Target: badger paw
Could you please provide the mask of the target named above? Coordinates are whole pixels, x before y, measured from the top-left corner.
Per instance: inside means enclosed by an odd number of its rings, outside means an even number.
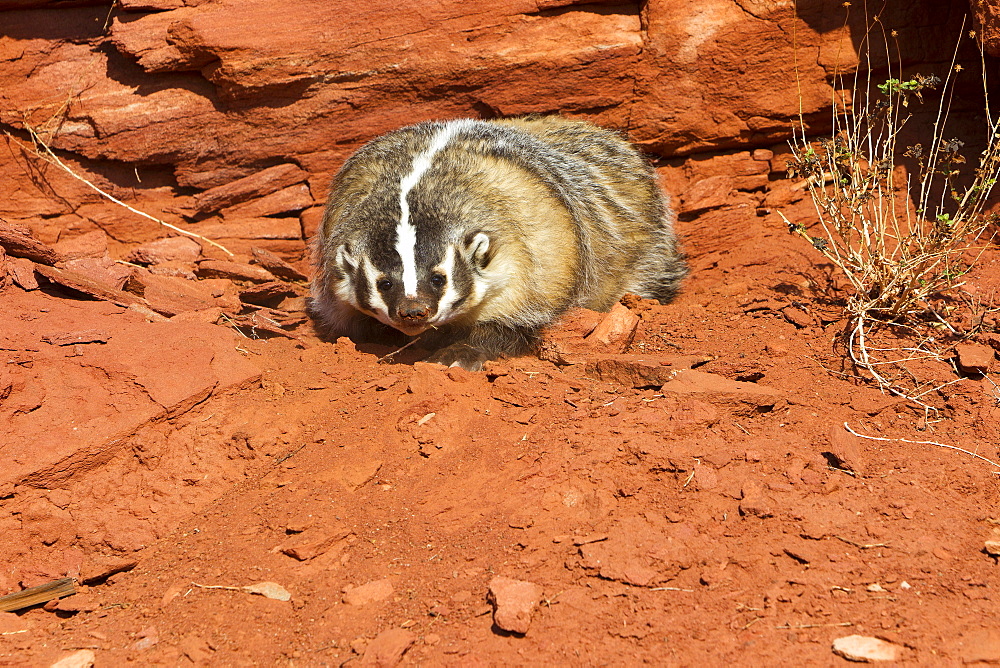
[[[491,358],[481,350],[466,344],[452,344],[433,353],[425,361],[444,365],[450,367],[460,367],[469,371],[482,371],[484,363]]]

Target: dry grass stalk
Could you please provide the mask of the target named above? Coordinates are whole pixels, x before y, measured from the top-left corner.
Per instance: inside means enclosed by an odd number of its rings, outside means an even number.
[[[135,208],[116,198],[99,187],[91,181],[77,173],[57,156],[31,125],[24,123],[25,128],[31,137],[34,147],[28,147],[7,132],[8,138],[15,142],[23,149],[43,160],[58,167],[74,178],[82,182],[103,197],[135,214],[150,220],[160,225],[177,232],[200,240],[221,250],[232,257],[234,253],[218,243],[201,235],[166,222]]]
[[[960,334],[933,307],[934,300],[954,292],[985,249],[987,231],[996,218],[983,215],[987,200],[1000,175],[1000,127],[990,113],[987,95],[985,149],[971,174],[962,174],[967,159],[961,154],[964,143],[945,134],[956,84],[958,44],[945,79],[917,74],[906,78],[892,62],[889,37],[877,19],[861,45],[861,56],[868,67],[858,67],[851,82],[838,75],[842,90],[853,90],[852,100],[841,94],[833,100],[833,133],[829,139],[808,140],[803,119],[790,144],[794,155],[788,171],[811,196],[817,215],[816,222],[808,226],[784,221],[839,271],[851,286],[845,305],[850,324],[845,331],[846,352],[854,365],[866,372],[884,389],[932,410],[922,397],[941,387],[919,381],[906,365],[922,360],[944,361],[947,346],[940,336],[919,335],[920,342],[906,349],[876,348],[871,340],[875,332],[908,327],[915,334],[931,326],[956,336]],[[929,91],[941,88],[941,95],[931,127],[926,130],[927,144],[903,145],[901,132],[914,118],[913,110]],[[882,32],[890,72],[880,83],[872,65],[870,40],[877,26]]]

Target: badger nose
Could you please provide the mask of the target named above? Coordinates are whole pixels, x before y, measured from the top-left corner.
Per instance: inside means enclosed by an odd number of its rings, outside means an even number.
[[[414,323],[423,322],[431,315],[429,307],[425,304],[416,300],[405,300],[397,307],[397,316],[400,320]]]

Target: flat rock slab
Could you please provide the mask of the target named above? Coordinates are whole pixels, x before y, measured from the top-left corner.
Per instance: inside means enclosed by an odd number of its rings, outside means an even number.
[[[899,654],[899,647],[893,644],[877,638],[857,635],[852,635],[835,639],[833,643],[833,652],[838,655],[848,660],[858,662],[895,661]]]
[[[106,302],[81,302],[10,288],[0,294],[0,318],[4,323],[3,350],[9,363],[0,371],[0,414],[0,485],[15,484],[45,486],[106,461],[132,432],[150,420],[183,413],[215,391],[243,385],[259,378],[260,370],[237,351],[235,334],[223,327],[198,323],[151,323],[136,314]]]
[[[521,635],[527,633],[535,609],[541,598],[542,591],[540,587],[534,583],[497,576],[490,581],[488,596],[490,601],[494,607],[494,622],[500,629]]]

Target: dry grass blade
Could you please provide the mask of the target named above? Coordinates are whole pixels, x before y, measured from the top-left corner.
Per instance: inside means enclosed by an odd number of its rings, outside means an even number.
[[[58,167],[74,178],[82,182],[103,197],[135,214],[148,219],[160,225],[177,232],[200,240],[221,250],[231,256],[235,255],[222,245],[201,235],[166,222],[135,208],[116,198],[76,172],[59,158],[33,128],[25,124],[25,128],[28,132],[37,148],[29,148],[9,134],[7,136],[22,147],[45,161]]]
[[[942,328],[954,338],[962,335],[930,303],[957,290],[985,250],[987,231],[997,218],[983,215],[990,195],[1000,176],[1000,125],[985,104],[986,139],[977,165],[969,172],[962,151],[965,143],[946,134],[955,92],[960,41],[956,44],[949,70],[941,76],[915,74],[904,77],[902,64],[894,64],[888,54],[899,49],[877,18],[860,45],[860,64],[849,82],[842,72],[836,76],[844,93],[834,93],[831,138],[808,140],[803,118],[790,143],[793,155],[788,171],[811,196],[817,219],[810,225],[796,224],[781,215],[789,230],[803,237],[822,257],[836,267],[851,286],[845,307],[851,324],[844,331],[845,352],[856,368],[864,371],[882,388],[932,411],[936,410],[924,400],[928,383],[919,381],[908,365],[935,359],[947,371],[943,346],[928,344],[934,337],[925,336],[913,354],[902,354],[902,349],[872,347],[874,330],[902,326],[929,331]],[[927,130],[916,124],[915,109],[931,91],[940,91],[940,100]],[[876,72],[873,55],[880,31],[889,70]],[[926,142],[905,146],[903,128],[921,133]]]
[[[902,438],[892,438],[872,436],[859,433],[855,431],[845,421],[844,428],[850,433],[861,438],[872,440],[887,442],[895,441],[913,444],[921,444],[932,445],[943,448],[958,451],[983,461],[998,469],[995,473],[1000,474],[1000,463],[995,462],[977,453],[955,446],[932,441],[919,441]]]
[[[20,610],[56,599],[76,594],[74,581],[71,577],[58,580],[0,597],[0,612],[10,612]]]

